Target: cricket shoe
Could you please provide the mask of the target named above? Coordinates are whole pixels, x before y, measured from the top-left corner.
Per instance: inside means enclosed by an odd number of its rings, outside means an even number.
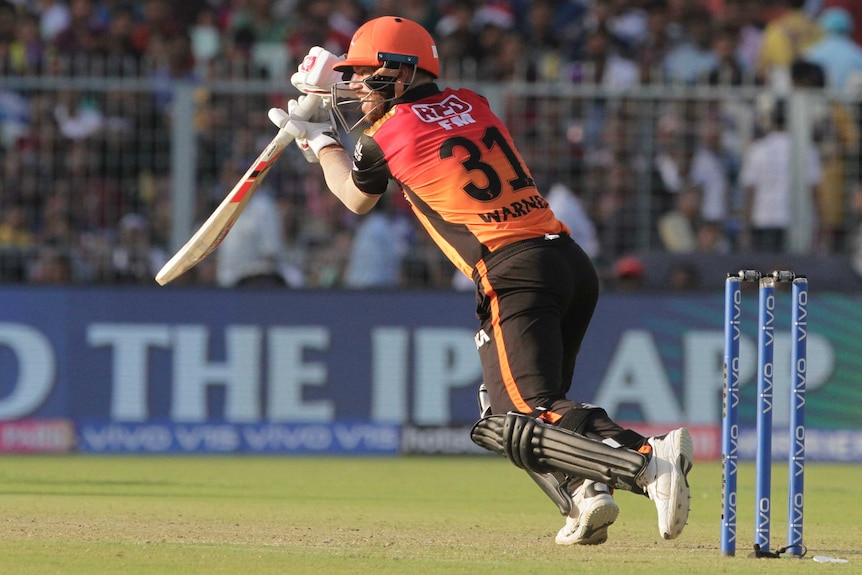
[[[572,512],[566,517],[566,523],[557,534],[555,540],[558,545],[598,545],[606,542],[608,537],[608,528],[616,519],[619,513],[619,507],[613,498],[607,485],[586,479],[572,494]]]
[[[641,486],[657,507],[659,532],[665,540],[676,539],[682,532],[687,522],[690,508],[690,488],[686,478],[693,465],[693,442],[687,429],[680,428],[666,434],[649,438],[647,443],[640,452],[650,454],[650,459]]]

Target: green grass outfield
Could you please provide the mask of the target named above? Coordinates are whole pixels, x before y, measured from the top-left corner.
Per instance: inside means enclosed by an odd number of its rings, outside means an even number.
[[[623,492],[616,493],[622,511],[607,544],[594,547],[558,547],[552,540],[563,519],[524,473],[498,457],[358,459],[343,458],[0,456],[0,574],[39,574],[316,574],[482,574],[533,573],[581,575],[763,573],[862,573],[862,466],[809,464],[806,470],[805,534],[810,556],[803,560],[755,560],[745,558],[753,536],[753,467],[741,468],[739,506],[739,557],[723,559],[718,552],[721,471],[718,462],[697,464],[691,474],[692,510],[687,529],[677,541],[663,541],[658,537],[654,507],[648,499]],[[786,539],[786,466],[774,466],[772,547]],[[850,564],[823,564],[810,560],[816,554],[848,559]]]

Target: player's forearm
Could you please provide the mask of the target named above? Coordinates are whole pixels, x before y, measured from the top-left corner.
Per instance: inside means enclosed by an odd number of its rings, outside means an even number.
[[[320,164],[323,169],[326,183],[330,191],[349,209],[355,213],[360,214],[367,213],[377,202],[380,196],[366,194],[357,188],[353,181],[351,173],[352,165],[351,159],[343,148],[336,146],[330,146],[322,149],[319,156]]]

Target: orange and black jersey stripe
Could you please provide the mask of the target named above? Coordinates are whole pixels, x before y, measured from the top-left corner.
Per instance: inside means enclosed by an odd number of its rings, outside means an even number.
[[[412,89],[389,110],[387,114],[359,137],[354,150],[353,180],[359,189],[368,194],[383,194],[391,178],[399,183],[419,220],[440,248],[461,271],[471,277],[478,262],[490,253],[520,240],[568,232],[564,224],[556,218],[539,192],[528,169],[514,145],[509,131],[492,111],[485,98],[469,90],[439,89],[434,83]]]

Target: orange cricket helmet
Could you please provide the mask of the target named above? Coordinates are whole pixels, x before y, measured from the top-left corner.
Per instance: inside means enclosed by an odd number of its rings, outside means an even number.
[[[436,44],[427,30],[419,24],[406,18],[391,16],[385,16],[368,21],[359,28],[352,37],[346,58],[333,67],[337,71],[350,73],[354,67],[361,66],[381,67],[386,63],[411,64],[437,78],[439,74],[439,59]]]

